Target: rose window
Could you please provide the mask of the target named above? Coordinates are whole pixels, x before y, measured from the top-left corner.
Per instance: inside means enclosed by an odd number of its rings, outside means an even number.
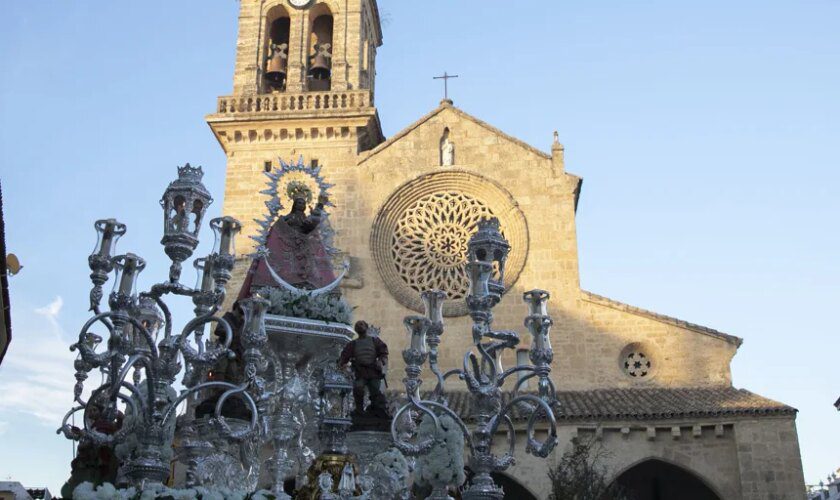
[[[493,213],[486,205],[472,197],[456,192],[442,192],[423,197],[407,208],[398,223],[392,240],[394,261],[399,274],[406,284],[419,293],[429,289],[440,289],[446,291],[450,300],[462,299],[466,296],[469,286],[465,270],[468,241],[482,219],[493,217]]]
[[[509,194],[498,184],[473,174],[452,171],[425,175],[397,189],[380,210],[372,228],[371,247],[376,264],[386,284],[396,299],[409,308],[422,311],[421,292],[431,289],[440,289],[447,293],[443,314],[454,316],[467,313],[464,302],[469,286],[465,269],[468,242],[481,220],[493,217],[499,218],[502,232],[511,243],[512,249],[506,268],[505,281],[508,286],[512,285],[524,266],[528,243],[524,217]]]
[[[649,358],[641,351],[629,353],[625,358],[624,363],[624,370],[629,376],[639,378],[647,377],[651,371],[652,366]]]

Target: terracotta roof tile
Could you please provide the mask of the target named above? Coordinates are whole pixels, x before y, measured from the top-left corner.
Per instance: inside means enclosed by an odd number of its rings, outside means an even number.
[[[664,420],[680,418],[708,418],[734,416],[796,415],[797,409],[744,390],[731,387],[713,388],[681,388],[677,389],[655,388],[633,389],[605,389],[585,391],[559,391],[557,395],[561,407],[555,410],[555,417],[561,421],[598,420]],[[453,391],[446,394],[449,407],[463,418],[468,420],[472,417],[470,393],[464,391]],[[403,400],[402,394],[390,390],[391,400]],[[503,394],[503,402],[509,402],[511,394],[507,392]],[[516,419],[522,419],[521,415],[515,414]]]

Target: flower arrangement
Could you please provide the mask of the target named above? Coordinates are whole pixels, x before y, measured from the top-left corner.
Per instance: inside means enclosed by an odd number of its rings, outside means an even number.
[[[173,489],[160,485],[154,485],[139,491],[135,488],[120,489],[109,483],[105,483],[96,487],[90,482],[84,482],[74,489],[72,499],[77,500],[139,500],[168,499],[175,500],[275,500],[275,496],[271,491],[261,490],[251,493],[224,489],[212,490],[199,487],[188,489]]]
[[[281,288],[262,288],[258,293],[270,301],[269,313],[284,316],[317,320],[336,323],[351,324],[353,308],[340,296],[329,294],[315,296],[306,293],[296,294]]]
[[[400,451],[393,447],[375,456],[365,470],[365,475],[373,480],[372,498],[387,498],[395,500],[405,498],[408,493],[408,483],[411,471],[407,460]]]
[[[428,486],[435,488],[460,485],[465,481],[464,466],[464,437],[461,429],[451,417],[447,415],[439,416],[440,429],[436,429],[431,418],[426,414],[418,427],[418,434],[422,436],[435,436],[437,441],[429,453],[418,457],[415,473],[415,483],[421,486]]]

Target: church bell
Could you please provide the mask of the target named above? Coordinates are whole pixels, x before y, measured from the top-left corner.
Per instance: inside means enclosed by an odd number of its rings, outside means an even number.
[[[284,85],[287,75],[287,57],[285,53],[285,44],[274,48],[272,56],[267,61],[265,74],[266,78],[273,86],[280,87]]]
[[[331,54],[329,53],[330,45],[331,44],[325,43],[316,47],[317,52],[315,56],[313,57],[308,74],[313,80],[326,80],[330,78],[331,66]]]

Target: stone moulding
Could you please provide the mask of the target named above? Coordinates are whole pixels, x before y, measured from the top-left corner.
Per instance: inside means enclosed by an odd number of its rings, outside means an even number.
[[[420,290],[436,288],[446,291],[450,297],[444,304],[444,316],[462,316],[468,312],[462,295],[468,282],[463,266],[466,262],[466,242],[475,230],[474,226],[480,216],[495,216],[500,220],[502,232],[512,246],[505,272],[505,287],[510,290],[524,268],[529,248],[529,237],[526,219],[512,195],[497,182],[464,170],[449,170],[424,175],[409,181],[397,188],[378,211],[372,226],[370,246],[377,269],[390,292],[399,303],[415,311],[423,311]]]

